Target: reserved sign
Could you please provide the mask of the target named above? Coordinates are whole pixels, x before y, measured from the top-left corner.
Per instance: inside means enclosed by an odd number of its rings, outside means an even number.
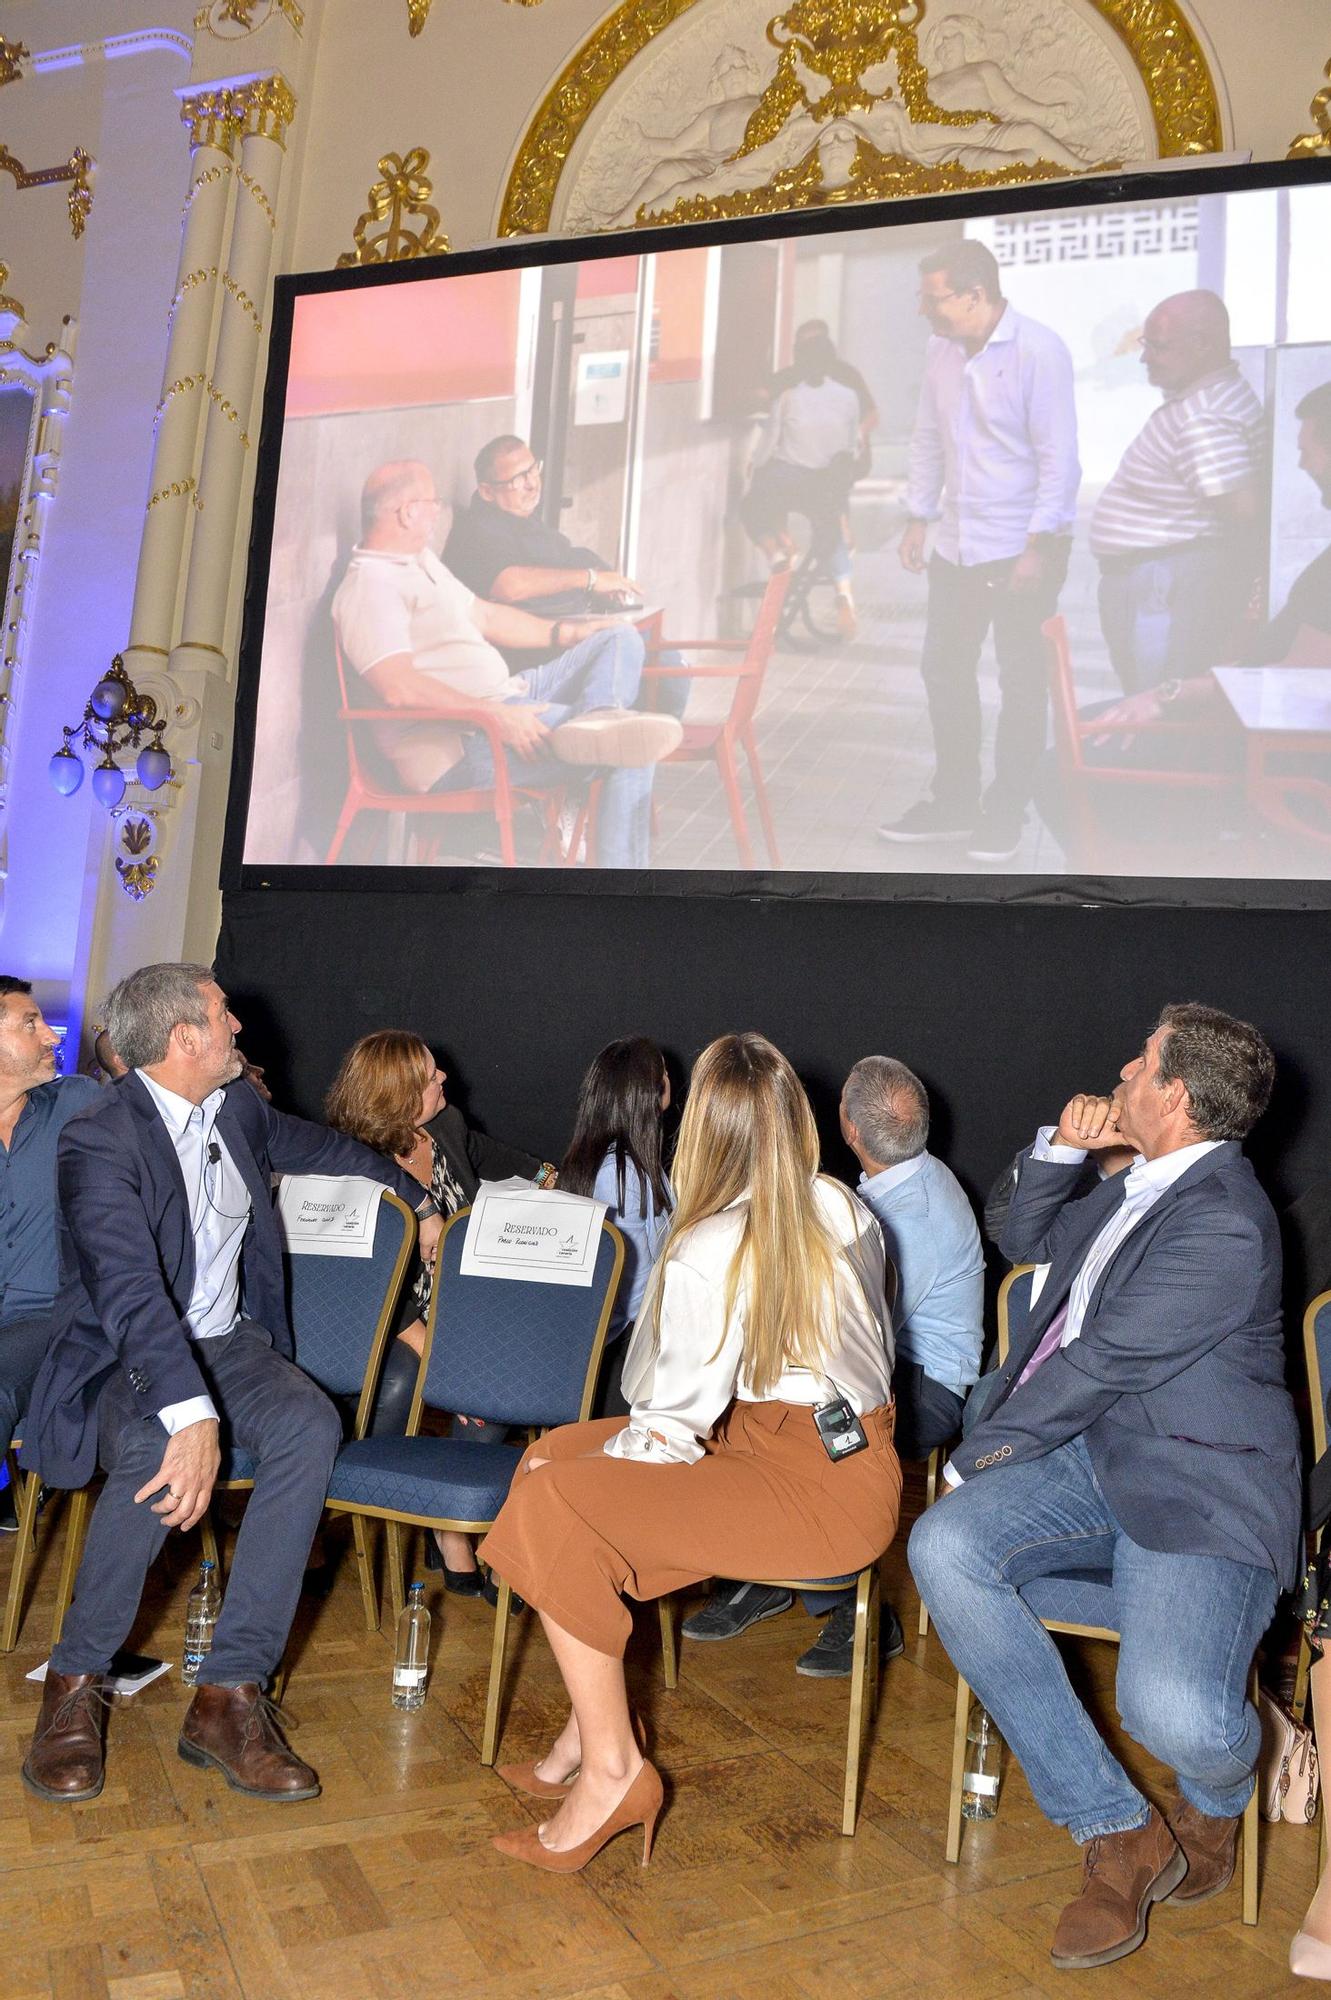
[[[278,1221],[288,1253],[369,1259],[373,1254],[381,1185],[364,1177],[283,1176],[277,1200]]]
[[[471,1208],[460,1264],[461,1275],[590,1287],[593,1281],[605,1204],[552,1189],[537,1189],[519,1178],[500,1182],[482,1182]]]

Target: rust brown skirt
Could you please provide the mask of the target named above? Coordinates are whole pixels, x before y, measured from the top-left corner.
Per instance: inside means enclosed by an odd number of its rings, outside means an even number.
[[[648,1601],[716,1575],[740,1579],[797,1578],[816,1581],[853,1572],[885,1551],[896,1530],[902,1484],[890,1404],[864,1416],[869,1448],[835,1464],[828,1458],[807,1406],[776,1402],[733,1404],[695,1464],[652,1463],[607,1456],[601,1447],[625,1425],[612,1418],[558,1428],[529,1447],[516,1473],[510,1495],[478,1553],[526,1600],[597,1651],[621,1657],[632,1629],[623,1595]],[[550,1462],[530,1469],[533,1458]]]

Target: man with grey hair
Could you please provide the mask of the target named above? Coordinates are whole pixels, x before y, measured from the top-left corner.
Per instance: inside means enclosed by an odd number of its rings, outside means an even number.
[[[281,1657],[342,1432],[334,1406],[294,1364],[270,1178],[275,1171],[363,1176],[389,1186],[419,1214],[422,1256],[431,1261],[441,1226],[434,1202],[386,1157],[327,1129],[280,1113],[241,1082],[236,1019],[209,969],[196,964],[144,967],[118,985],[108,1004],[106,1029],[130,1072],[63,1129],[57,1154],[61,1268],[50,1343],[31,1395],[22,1461],[54,1487],[83,1487],[100,1461],[106,1473],[61,1639],[51,1654],[37,1727],[22,1773],[29,1790],[53,1802],[94,1798],[104,1785],[103,1680],[135,1617],[146,1572],[171,1528],[190,1529],[203,1517],[219,1469],[219,1425],[231,1449],[254,1461],[254,1480],[220,1618],[178,1741],[183,1760],[220,1770],[234,1788],[263,1799],[292,1801],[317,1796],[319,1779],[288,1747],[264,1690]]]

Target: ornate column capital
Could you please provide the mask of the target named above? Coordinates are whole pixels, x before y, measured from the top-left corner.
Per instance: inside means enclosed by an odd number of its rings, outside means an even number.
[[[241,137],[257,136],[271,139],[284,148],[288,128],[296,115],[297,101],[284,77],[276,71],[272,75],[247,82],[232,92]]]
[[[207,146],[231,156],[239,123],[234,105],[232,92],[228,87],[211,85],[202,89],[178,92],[182,120],[190,129],[190,144],[192,152]]]
[[[178,92],[182,121],[189,126],[192,151],[207,145],[231,157],[237,137],[265,137],[284,147],[287,130],[296,113],[297,104],[293,91],[279,71],[268,75],[215,82]]]

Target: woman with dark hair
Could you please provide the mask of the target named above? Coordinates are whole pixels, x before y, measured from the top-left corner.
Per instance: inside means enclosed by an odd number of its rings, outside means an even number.
[[[551,1165],[472,1131],[455,1108],[446,1106],[443,1087],[447,1079],[425,1042],[409,1032],[390,1028],[362,1037],[345,1055],[324,1105],[327,1124],[390,1156],[430,1192],[445,1219],[470,1201],[481,1179],[520,1176],[548,1184],[555,1175]],[[416,1385],[433,1282],[432,1270],[419,1263],[402,1302],[396,1336],[385,1360],[371,1425],[371,1435],[402,1434]],[[461,1532],[439,1531],[437,1561],[427,1543],[427,1567],[442,1565],[446,1590],[493,1600],[497,1594],[478,1571],[470,1538]],[[486,1440],[504,1433],[459,1417],[465,1433]]]
[[[613,1041],[594,1058],[582,1081],[573,1136],[559,1169],[560,1190],[605,1202],[609,1218],[620,1229],[625,1245],[624,1268],[606,1341],[616,1345],[606,1364],[596,1408],[596,1415],[628,1415],[620,1384],[625,1334],[635,1320],[673,1208],[673,1195],[662,1164],[661,1117],[670,1104],[670,1079],[660,1048],[642,1036]]]

